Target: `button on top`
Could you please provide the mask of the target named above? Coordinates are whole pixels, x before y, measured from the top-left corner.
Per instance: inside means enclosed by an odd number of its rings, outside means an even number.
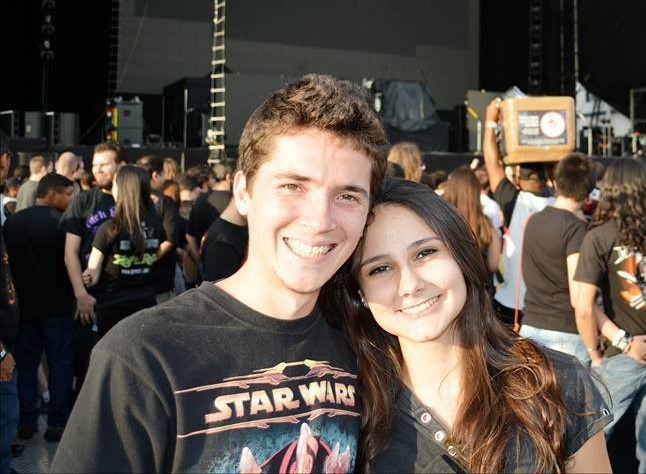
[[[439,442],[443,442],[446,437],[446,432],[439,430],[441,431],[437,431],[434,435],[435,440]]]
[[[432,418],[431,414],[427,412],[423,412],[420,418],[422,423],[427,424],[430,422],[431,422]]]
[[[450,456],[454,457],[457,453],[457,451],[455,447],[453,446],[448,446],[447,450]]]

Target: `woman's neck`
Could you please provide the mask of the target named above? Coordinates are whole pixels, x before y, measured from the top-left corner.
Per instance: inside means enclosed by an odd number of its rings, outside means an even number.
[[[444,424],[450,428],[453,424],[461,391],[461,358],[462,348],[455,337],[448,341],[433,341],[420,343],[399,339],[404,362],[403,382],[425,405],[432,409]]]

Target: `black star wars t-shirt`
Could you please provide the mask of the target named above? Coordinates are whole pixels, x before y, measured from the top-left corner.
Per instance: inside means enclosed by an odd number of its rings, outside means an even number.
[[[280,473],[321,472],[348,473],[354,470],[360,422],[356,359],[340,332],[330,326],[318,310],[298,320],[277,319],[258,313],[210,283],[205,283],[197,289],[190,290],[168,302],[143,311],[114,327],[95,347],[88,375],[67,425],[51,468],[52,472],[276,472]]]

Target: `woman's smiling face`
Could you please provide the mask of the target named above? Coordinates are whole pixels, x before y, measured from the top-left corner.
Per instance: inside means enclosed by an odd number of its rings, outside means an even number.
[[[453,322],[463,309],[467,294],[466,285],[462,272],[445,245],[428,225],[417,215],[405,207],[392,204],[385,204],[374,208],[374,218],[366,230],[357,278],[364,297],[376,321],[382,329],[399,338],[416,342],[439,340],[449,341],[453,339]]]

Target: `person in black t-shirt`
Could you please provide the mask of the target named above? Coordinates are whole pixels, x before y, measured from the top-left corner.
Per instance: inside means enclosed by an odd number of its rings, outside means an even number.
[[[20,322],[16,358],[19,374],[18,387],[20,402],[20,430],[24,437],[31,437],[36,430],[39,413],[37,409],[37,373],[43,350],[46,354],[49,371],[48,384],[51,397],[48,415],[48,427],[45,437],[48,441],[56,441],[60,438],[72,407],[74,370],[72,348],[74,305],[74,296],[64,263],[65,234],[59,227],[59,220],[72,199],[73,182],[64,176],[53,173],[44,177],[39,181],[36,194],[36,204],[9,217],[4,227],[11,268],[20,304]]]
[[[65,250],[65,263],[70,281],[76,298],[76,324],[74,340],[74,357],[76,380],[76,391],[80,390],[88,367],[91,350],[95,342],[95,310],[96,300],[92,289],[85,289],[82,278],[82,271],[86,268],[93,240],[99,226],[114,214],[114,200],[111,192],[114,177],[118,169],[124,162],[118,146],[110,141],[95,145],[92,163],[92,171],[96,186],[74,198],[62,217],[61,226],[66,233]]]
[[[234,195],[238,211],[249,219],[249,257],[236,273],[214,284],[208,283],[128,318],[112,329],[94,348],[89,378],[80,394],[50,470],[57,472],[339,472],[353,472],[361,420],[357,396],[356,360],[342,334],[316,306],[321,287],[347,261],[361,237],[372,200],[380,190],[386,165],[388,144],[381,122],[359,85],[325,76],[311,75],[282,88],[261,104],[246,124],[240,143],[240,167],[234,179]]]
[[[227,206],[231,197],[231,189],[232,177],[234,166],[232,160],[227,160],[213,166],[212,171],[215,181],[212,189],[202,193],[197,197],[191,209],[188,221],[186,236],[188,243],[188,247],[192,257],[199,262],[199,253],[204,235],[211,224]]]
[[[589,364],[590,358],[577,330],[573,307],[576,301],[576,285],[572,282],[579,257],[579,249],[586,232],[586,224],[582,219],[581,206],[595,184],[595,175],[589,159],[584,155],[576,153],[564,157],[558,164],[555,171],[556,202],[531,216],[527,224],[523,244],[522,259],[523,277],[527,287],[523,320],[520,334],[553,349],[562,351],[578,357],[584,364]]]
[[[162,194],[165,181],[164,158],[148,155],[137,160],[137,165],[147,171],[150,177],[151,199],[162,222],[167,238],[160,245],[157,259],[152,270],[153,283],[155,290],[157,303],[164,302],[176,295],[174,291],[177,260],[176,249],[182,244],[181,226],[178,207],[172,199]]]
[[[201,273],[205,281],[216,281],[229,276],[239,269],[245,258],[248,241],[247,217],[240,215],[232,199],[227,207],[211,225],[205,235],[204,243],[201,250]]]
[[[0,207],[0,403],[1,407],[0,414],[0,472],[10,472],[12,460],[11,451],[11,443],[18,425],[19,413],[19,406],[16,383],[17,373],[13,354],[19,319],[17,300],[9,266],[2,229],[5,217]],[[11,162],[11,154],[4,133],[0,129],[0,188],[4,186]]]
[[[88,286],[97,286],[97,314],[98,336],[102,337],[121,320],[133,313],[156,304],[152,275],[152,268],[161,244],[165,239],[165,234],[150,198],[150,181],[147,171],[133,166],[124,166],[119,170],[113,185],[113,191],[116,201],[114,217],[101,225],[94,239],[87,269],[83,273],[84,283]]]
[[[609,437],[617,423],[626,413],[635,416],[636,454],[639,464],[639,472],[646,472],[646,209],[646,164],[643,159],[621,158],[614,161],[607,169],[602,184],[600,200],[591,223],[591,228],[584,238],[574,279],[578,287],[578,296],[575,311],[580,333],[586,346],[591,350],[592,365],[605,384],[615,417],[614,422],[605,429]],[[598,334],[599,330],[611,345],[602,353]],[[601,291],[604,307],[602,311],[594,304],[598,287]]]

